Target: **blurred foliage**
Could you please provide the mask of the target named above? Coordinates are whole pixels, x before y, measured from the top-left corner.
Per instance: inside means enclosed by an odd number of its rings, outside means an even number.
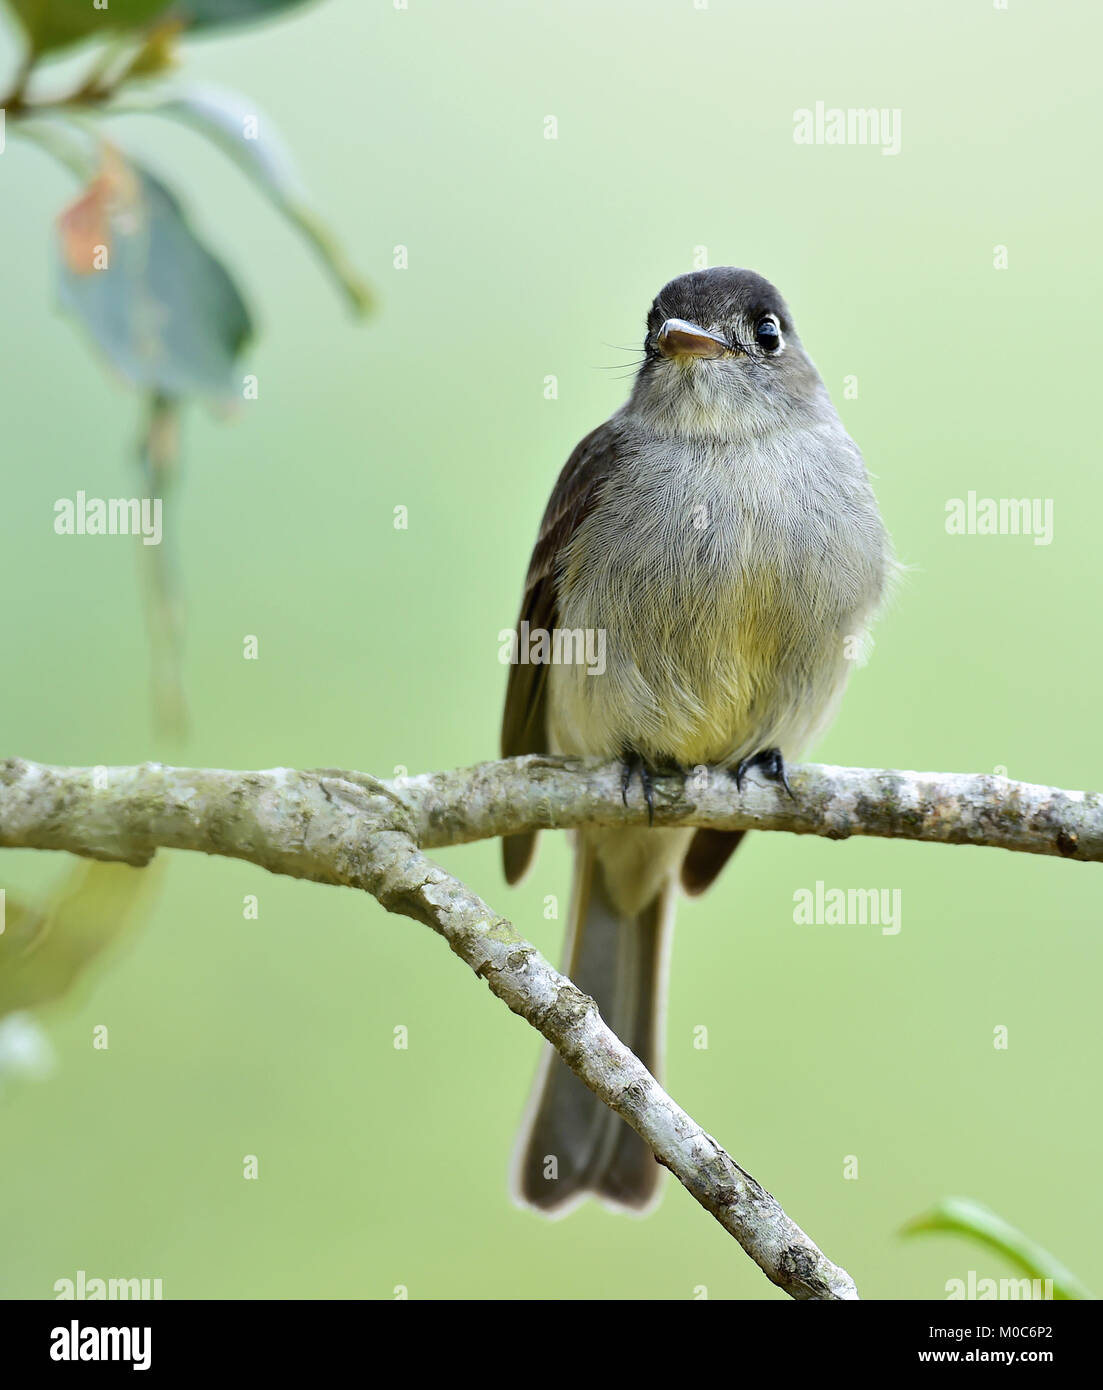
[[[169,13],[181,16],[192,27],[198,29],[218,27],[223,25],[252,22],[277,14],[282,11],[304,4],[308,0],[176,0],[169,8]]]
[[[1004,1256],[1033,1280],[1052,1281],[1053,1297],[1058,1300],[1092,1300],[1095,1296],[1056,1257],[983,1205],[970,1199],[947,1198],[926,1213],[909,1221],[900,1233],[908,1236],[921,1233],[952,1232],[964,1235],[975,1242]]]
[[[107,8],[96,8],[91,0],[6,0],[17,15],[35,54],[46,54],[92,37],[131,33],[143,29],[154,21],[167,19],[197,30],[257,21],[302,4],[306,0],[111,0]]]
[[[371,294],[363,280],[350,264],[329,229],[310,204],[305,188],[288,150],[268,120],[238,94],[207,85],[183,87],[168,98],[129,108],[133,112],[166,116],[194,129],[227,154],[279,211],[311,245],[355,311],[366,312],[371,306]],[[266,131],[263,141],[241,139],[241,131],[251,119]]]
[[[0,1097],[12,1081],[45,1080],[53,1073],[55,1065],[55,1053],[47,1035],[35,1017],[28,1013],[16,1012],[0,1018]]]
[[[242,395],[241,354],[253,336],[252,316],[230,270],[196,233],[175,191],[116,144],[100,138],[95,122],[101,115],[154,112],[187,124],[229,155],[312,246],[356,312],[366,311],[371,297],[309,201],[284,143],[266,119],[262,131],[255,107],[238,93],[166,89],[157,84],[175,65],[180,34],[261,20],[303,3],[298,0],[116,0],[104,9],[70,0],[6,0],[26,38],[25,57],[10,93],[0,98],[11,133],[23,135],[62,163],[84,186],[57,221],[58,303],[81,325],[115,371],[148,399],[148,415],[136,455],[145,496],[166,500],[177,480],[180,403],[195,397],[223,407]],[[76,866],[53,901],[40,907],[7,901],[7,929],[0,934],[0,1016],[37,1008],[64,995],[92,962],[135,923],[153,872],[95,863]],[[169,508],[160,545],[140,549],[152,655],[154,703],[160,732],[180,739],[188,728],[181,671],[182,607]],[[38,63],[79,42],[94,48],[84,79],[62,94],[41,100],[31,91]]]
[[[61,304],[79,317],[111,361],[132,384],[172,396],[203,394],[228,397],[240,390],[236,374],[238,355],[253,333],[246,304],[225,267],[195,236],[173,194],[154,176],[105,145],[103,168],[82,196],[59,218]]]
[[[96,8],[90,0],[86,3],[75,3],[71,0],[6,0],[18,17],[35,54],[49,53],[95,35],[102,37],[139,29],[169,8],[165,0],[112,0],[106,9]]]
[[[230,271],[194,231],[174,190],[115,144],[97,140],[89,121],[101,115],[157,114],[185,124],[230,156],[314,250],[355,313],[370,308],[370,293],[309,201],[295,165],[275,128],[240,94],[208,88],[169,89],[160,80],[175,66],[178,35],[266,19],[302,2],[293,0],[114,0],[106,10],[62,0],[8,0],[27,37],[26,56],[11,93],[0,100],[12,127],[58,159],[83,182],[83,191],[58,218],[59,304],[83,325],[115,371],[151,398],[153,420],[174,416],[181,401],[197,396],[225,406],[249,392],[241,371],[241,353],[253,335],[250,311]],[[156,720],[160,731],[177,739],[187,733],[186,701],[181,677],[182,601],[171,556],[156,554],[145,564]],[[37,63],[45,56],[84,40],[100,42],[84,80],[65,94],[42,101],[29,94]],[[154,470],[148,434],[139,449],[146,486],[173,484],[176,458]]]
[[[94,961],[123,939],[138,922],[160,874],[159,860],[143,870],[112,863],[81,861],[75,864],[53,895],[40,907],[7,899],[5,929],[0,935],[0,1017],[52,1003],[68,992]]]

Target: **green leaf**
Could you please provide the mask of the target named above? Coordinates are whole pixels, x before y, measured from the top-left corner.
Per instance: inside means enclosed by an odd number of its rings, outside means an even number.
[[[252,22],[273,16],[281,11],[303,4],[307,0],[177,0],[170,10],[170,14],[181,17],[191,28],[197,29]]]
[[[96,9],[91,0],[7,0],[8,5],[18,16],[35,52],[43,54],[90,37],[109,38],[119,33],[141,29],[152,19],[168,8],[169,0],[111,0],[107,9]],[[212,8],[216,6],[216,0],[208,0]]]
[[[0,936],[0,1016],[50,1003],[66,993],[94,959],[126,933],[160,873],[157,863],[143,870],[119,864],[82,861],[68,875],[52,903],[40,910],[18,906],[13,917],[12,904],[8,903],[7,928]]]
[[[1053,1298],[1064,1300],[1091,1300],[1095,1297],[1079,1280],[1050,1253],[982,1204],[964,1198],[946,1198],[926,1213],[907,1222],[900,1234],[909,1235],[927,1232],[958,1232],[1001,1254],[1032,1279],[1053,1280]]]
[[[192,232],[174,195],[147,170],[125,163],[114,150],[106,157],[103,171],[59,220],[61,305],[80,319],[121,374],[135,385],[171,396],[199,394],[226,398],[239,392],[238,355],[253,333],[248,311],[228,271]]]
[[[330,229],[313,209],[293,159],[270,120],[238,93],[205,85],[187,87],[170,98],[147,105],[130,105],[111,109],[160,115],[182,122],[210,140],[239,166],[286,219],[304,236],[357,313],[364,313],[371,307],[372,295],[365,282],[347,260]]]
[[[109,0],[108,8],[96,9],[92,0],[6,0],[18,17],[36,54],[45,54],[89,38],[109,38],[119,34],[139,31],[156,18],[174,19],[196,31],[259,21],[302,4],[307,0]]]

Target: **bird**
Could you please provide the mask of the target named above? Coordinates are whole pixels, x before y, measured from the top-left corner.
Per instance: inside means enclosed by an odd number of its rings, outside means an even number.
[[[647,317],[642,359],[627,402],[578,444],[559,475],[544,514],[526,576],[517,633],[596,633],[604,661],[515,659],[510,666],[501,733],[503,758],[537,753],[621,760],[625,798],[638,775],[651,812],[653,776],[663,770],[713,769],[741,785],[752,771],[789,793],[786,767],[830,722],[895,571],[894,555],[861,453],[845,430],[777,288],[754,271],[727,266],[692,271],[670,280],[654,299]],[[573,831],[573,871],[564,969],[626,1045],[660,1079],[672,929],[679,885],[691,896],[711,886],[745,832],[657,827],[645,825]],[[514,1158],[511,1180],[514,1200],[547,1216],[563,1215],[588,1195],[613,1209],[643,1214],[656,1204],[661,1170],[636,1131],[598,1099],[548,1045],[544,1053]],[[508,883],[518,883],[533,861],[535,832],[505,836],[502,857]],[[572,651],[552,639],[543,650]]]

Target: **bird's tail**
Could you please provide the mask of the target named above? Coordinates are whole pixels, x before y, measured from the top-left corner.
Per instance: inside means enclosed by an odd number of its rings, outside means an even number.
[[[656,1201],[661,1170],[647,1146],[622,1118],[602,1103],[548,1046],[541,1064],[515,1156],[513,1188],[516,1199],[548,1216],[561,1216],[589,1192],[607,1205],[640,1213]],[[664,878],[651,900],[631,917],[616,911],[607,892],[604,871],[592,847],[581,835],[577,843],[565,972],[581,990],[593,997],[605,1022],[655,1076],[661,1068],[667,976],[677,868]]]

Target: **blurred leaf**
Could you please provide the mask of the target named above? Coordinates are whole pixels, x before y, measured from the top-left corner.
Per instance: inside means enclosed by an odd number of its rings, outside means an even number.
[[[361,313],[371,307],[371,293],[363,280],[347,260],[328,227],[312,207],[294,161],[272,123],[239,94],[208,86],[193,86],[168,99],[146,106],[124,108],[133,111],[162,115],[183,122],[207,138],[229,156],[254,181],[275,207],[305,236],[354,308]]]
[[[183,24],[180,20],[169,18],[158,24],[152,29],[138,50],[126,64],[123,70],[113,81],[112,85],[116,86],[131,79],[160,76],[175,66],[177,61],[177,43]]]
[[[46,916],[45,911],[14,899],[6,892],[0,903],[0,973],[15,959],[30,950],[45,928]]]
[[[197,30],[258,21],[302,4],[307,0],[111,0],[106,9],[96,9],[92,0],[6,0],[19,19],[36,53],[44,54],[88,38],[106,38],[139,30],[156,17],[167,15]]]
[[[36,53],[45,53],[92,36],[107,38],[121,32],[139,29],[168,7],[169,0],[111,0],[108,9],[96,9],[91,0],[7,0],[8,5],[18,16]],[[218,0],[209,0],[213,8]]]
[[[108,149],[100,174],[59,219],[61,303],[83,321],[115,366],[133,384],[169,395],[202,393],[225,397],[238,394],[237,357],[253,330],[247,309],[229,273],[192,232],[175,197],[152,175]]]
[[[36,113],[32,118],[25,118],[12,125],[12,133],[37,145],[70,171],[81,182],[89,182],[94,178],[98,163],[95,150],[83,132],[73,128],[71,122],[54,116]]]
[[[307,0],[178,0],[170,12],[187,20],[190,26],[196,29],[215,27],[220,25],[253,22],[272,16],[284,10],[303,4]]]
[[[964,1235],[1004,1256],[1033,1279],[1052,1280],[1054,1298],[1064,1300],[1092,1300],[1095,1296],[1050,1253],[982,1204],[964,1198],[947,1198],[926,1213],[908,1222],[902,1229],[901,1234],[908,1235],[926,1232],[956,1232]]]
[[[67,877],[53,901],[42,911],[21,907],[16,910],[13,929],[12,904],[8,902],[7,927],[0,937],[0,1016],[49,1003],[66,993],[86,967],[110,945],[122,938],[159,875],[158,861],[145,870],[112,863],[81,860]]]

